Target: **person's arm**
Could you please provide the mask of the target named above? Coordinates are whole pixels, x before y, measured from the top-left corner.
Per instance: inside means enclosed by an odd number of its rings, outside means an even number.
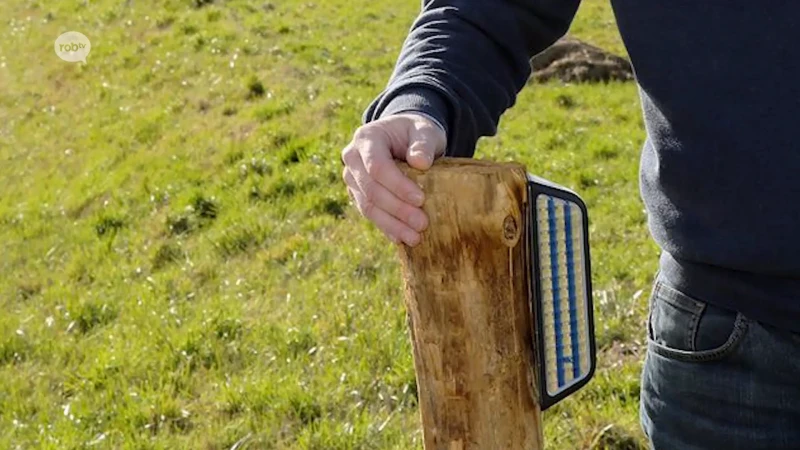
[[[412,246],[418,245],[429,220],[422,208],[425,193],[399,170],[394,160],[403,160],[418,170],[428,170],[435,158],[447,152],[450,156],[472,156],[478,137],[494,134],[501,114],[514,104],[518,92],[525,85],[530,73],[529,58],[549,46],[567,31],[580,0],[424,0],[422,13],[415,23],[406,41],[388,87],[370,106],[364,116],[365,124],[356,131],[352,140],[342,151],[343,177],[350,195],[361,214],[373,222],[392,240]]]
[[[388,87],[369,107],[363,116],[366,123],[398,113],[418,112],[435,119],[444,127],[448,137],[447,156],[472,156],[478,137],[494,135],[501,114],[514,104],[517,94],[524,86],[530,75],[529,59],[549,46],[565,34],[575,14],[580,0],[423,0],[422,13],[415,22],[404,45]]]

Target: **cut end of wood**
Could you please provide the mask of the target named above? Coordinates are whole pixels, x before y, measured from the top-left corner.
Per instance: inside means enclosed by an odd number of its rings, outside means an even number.
[[[517,246],[522,236],[523,212],[522,206],[527,202],[527,171],[522,164],[511,162],[497,162],[464,158],[441,158],[429,169],[425,171],[412,168],[405,163],[397,163],[401,170],[422,189],[425,195],[425,202],[422,208],[429,218],[429,226],[422,236],[422,243],[412,251],[418,251],[422,247],[433,245],[440,251],[445,247],[452,247],[447,238],[457,239],[463,245],[468,246],[477,241],[487,240],[510,247]],[[437,230],[438,238],[431,238],[433,230]],[[400,245],[401,249],[411,251],[413,249]],[[456,208],[456,201],[466,203]]]
[[[499,162],[468,158],[444,157],[435,161],[431,168],[426,171],[422,171],[411,167],[405,162],[398,162],[398,167],[407,175],[412,177],[420,174],[442,171],[462,171],[472,173],[494,173],[512,170],[525,172],[525,167],[521,164],[513,162]]]

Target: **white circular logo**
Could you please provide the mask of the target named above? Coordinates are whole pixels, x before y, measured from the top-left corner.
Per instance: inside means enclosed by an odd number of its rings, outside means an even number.
[[[60,59],[69,62],[76,62],[80,61],[86,64],[86,58],[91,50],[91,44],[88,38],[82,33],[74,31],[69,31],[59,36],[56,40],[54,46],[55,52]]]

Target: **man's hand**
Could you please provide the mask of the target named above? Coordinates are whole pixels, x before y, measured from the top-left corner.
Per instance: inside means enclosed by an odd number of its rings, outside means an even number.
[[[362,215],[372,221],[395,243],[403,242],[410,246],[416,246],[420,241],[420,233],[428,226],[428,218],[421,209],[424,201],[424,195],[420,188],[399,170],[394,159],[406,161],[411,167],[422,170],[430,168],[435,158],[443,156],[446,146],[446,135],[438,125],[422,115],[410,113],[390,116],[362,126],[355,132],[353,140],[342,152],[342,159],[345,165],[343,177],[351,197]]]

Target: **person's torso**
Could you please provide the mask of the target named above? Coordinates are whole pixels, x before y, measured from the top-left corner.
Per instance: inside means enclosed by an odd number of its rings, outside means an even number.
[[[641,188],[652,234],[661,247],[685,267],[696,266],[737,276],[755,277],[747,286],[769,298],[776,297],[774,284],[780,285],[780,302],[800,316],[800,150],[797,139],[800,123],[800,3],[787,0],[760,2],[741,0],[718,1],[662,0],[612,0],[618,25],[632,62],[640,88],[647,133],[641,164]],[[732,306],[745,300],[720,300]]]

